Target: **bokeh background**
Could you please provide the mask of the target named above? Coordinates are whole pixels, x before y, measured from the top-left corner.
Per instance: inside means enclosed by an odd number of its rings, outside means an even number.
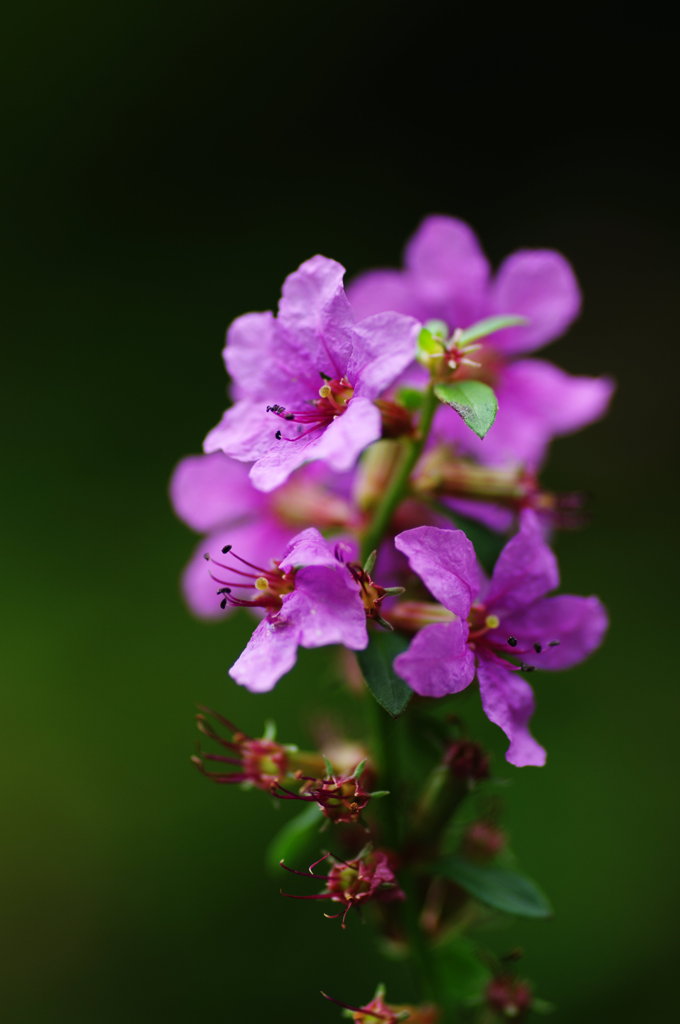
[[[566,590],[601,594],[612,611],[607,647],[580,669],[541,681],[535,731],[551,752],[545,770],[509,770],[508,818],[515,850],[556,904],[555,920],[508,928],[506,943],[526,948],[524,968],[564,1022],[661,1020],[677,1001],[678,691],[674,652],[676,582],[671,564],[677,491],[672,462],[677,403],[676,174],[670,151],[674,36],[637,31],[626,36],[495,33],[448,23],[425,3],[400,12],[397,5],[229,4],[49,4],[31,0],[9,12],[1,74],[6,103],[2,192],[10,238],[5,269],[3,575],[2,896],[4,1017],[11,1024],[225,1020],[328,1021],[339,1019],[317,990],[365,1001],[380,976],[400,987],[400,969],[380,965],[358,920],[343,934],[315,908],[279,898],[280,880],[261,871],[265,844],[286,816],[262,796],[209,785],[191,767],[194,704],[211,703],[252,731],[273,715],[284,738],[304,743],[314,711],[331,703],[345,721],[353,712],[328,682],[323,652],[309,655],[270,697],[249,696],[228,680],[226,670],[244,640],[246,621],[208,627],[187,615],[178,593],[178,573],[195,541],[169,512],[165,491],[173,463],[199,445],[223,409],[225,384],[220,357],[225,326],[242,311],[273,307],[284,275],[318,250],[351,270],[398,263],[404,241],[427,212],[455,213],[476,226],[494,262],[517,247],[556,247],[573,260],[586,294],[583,317],[549,355],[572,372],[615,374],[620,387],[609,420],[554,446],[547,482],[593,492],[593,522],[587,531],[558,539]],[[499,753],[503,744],[482,723],[481,736]]]

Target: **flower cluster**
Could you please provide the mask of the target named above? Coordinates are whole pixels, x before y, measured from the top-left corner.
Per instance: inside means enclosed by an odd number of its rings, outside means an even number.
[[[344,267],[318,254],[285,279],[277,312],[248,312],[229,327],[224,354],[232,403],[204,441],[204,454],[182,459],[171,478],[171,499],[178,516],[203,537],[182,578],[188,607],[201,618],[219,618],[239,608],[255,618],[252,635],[229,671],[234,681],[254,693],[268,692],[295,666],[300,649],[337,646],[345,652],[337,667],[354,692],[367,689],[396,718],[415,694],[421,764],[437,752],[423,783],[397,778],[385,761],[390,744],[363,756],[349,762],[277,742],[272,731],[252,739],[221,716],[201,710],[198,729],[222,748],[222,753],[197,752],[193,761],[212,780],[258,787],[279,799],[307,803],[311,822],[334,830],[334,855],[327,853],[306,872],[288,871],[325,881],[322,892],[294,897],[338,903],[343,926],[352,907],[420,899],[422,928],[440,942],[484,889],[485,874],[505,852],[506,836],[483,806],[439,879],[432,858],[445,855],[449,821],[490,779],[489,755],[462,731],[454,739],[438,708],[476,681],[483,712],[507,737],[506,761],[518,767],[544,765],[547,752],[529,731],[535,700],[528,674],[573,668],[599,647],[607,627],[607,613],[598,598],[556,594],[560,572],[551,546],[555,530],[583,525],[584,500],[578,493],[558,494],[545,488],[540,478],[553,439],[589,425],[605,413],[614,387],[608,378],[573,377],[547,361],[525,357],[564,333],[579,313],[581,297],[573,269],[561,254],[545,250],[517,251],[493,273],[471,228],[452,217],[426,218],[406,248],[404,270],[371,270],[344,287]],[[479,992],[487,1007],[506,1017],[527,1012],[531,990],[486,976]],[[436,1020],[435,1008],[389,1007],[380,992],[363,1008],[341,1003],[357,1021]],[[382,928],[390,943],[409,947],[418,913],[401,916],[385,908]],[[394,789],[412,803],[408,824],[375,810],[373,798]],[[398,874],[416,871],[417,881],[402,888]],[[371,793],[365,777],[386,787]],[[313,872],[327,858],[328,875]]]

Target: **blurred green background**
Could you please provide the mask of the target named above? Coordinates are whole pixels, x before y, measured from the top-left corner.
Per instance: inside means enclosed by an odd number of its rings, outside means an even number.
[[[678,686],[671,659],[675,581],[671,565],[677,486],[671,467],[677,358],[675,169],[667,151],[672,92],[672,35],[590,36],[572,47],[553,34],[449,34],[427,3],[401,15],[394,6],[217,4],[52,5],[33,1],[10,12],[2,70],[5,100],[3,194],[10,239],[5,270],[3,577],[4,738],[2,880],[4,1018],[13,1024],[224,1020],[329,1021],[339,1019],[317,990],[362,1002],[382,977],[400,999],[400,969],[380,964],[358,919],[343,933],[312,905],[289,903],[277,895],[281,881],[262,872],[263,846],[286,815],[263,796],[209,785],[191,767],[194,704],[217,706],[249,731],[274,715],[286,740],[305,742],[310,717],[331,702],[346,719],[352,710],[324,680],[324,653],[309,654],[270,697],[251,697],[225,674],[247,632],[245,619],[214,627],[192,620],[178,598],[178,573],[195,541],[169,512],[165,491],[173,463],[199,446],[223,409],[225,384],[220,358],[225,326],[242,311],[273,307],[284,275],[318,250],[354,271],[398,262],[402,245],[424,213],[461,215],[477,228],[493,261],[521,246],[558,247],[574,262],[585,292],[584,316],[548,356],[574,372],[614,374],[620,389],[609,420],[555,446],[546,479],[556,487],[592,491],[594,518],[589,530],[558,539],[566,591],[601,594],[612,611],[609,643],[581,669],[539,681],[535,731],[551,753],[545,770],[509,768],[508,824],[522,864],[550,893],[558,914],[548,924],[512,925],[506,943],[526,947],[523,969],[566,1022],[660,1020],[676,1000]],[[497,754],[503,746],[490,726],[479,727]]]

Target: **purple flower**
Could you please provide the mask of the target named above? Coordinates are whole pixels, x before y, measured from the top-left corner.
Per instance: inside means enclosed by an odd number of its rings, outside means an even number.
[[[404,270],[375,270],[358,277],[347,289],[354,308],[364,317],[389,308],[424,320],[442,319],[451,330],[468,327],[477,320],[496,315],[521,315],[528,319],[527,325],[505,329],[488,338],[474,358],[482,364],[476,371],[465,368],[466,376],[475,376],[494,386],[499,406],[495,423],[482,442],[457,416],[444,409],[438,415],[434,433],[457,444],[460,450],[490,464],[521,462],[538,467],[552,438],[578,430],[604,415],[613,390],[613,383],[605,378],[573,377],[544,360],[527,360],[516,357],[537,349],[561,335],[578,315],[581,303],[579,287],[569,262],[557,252],[548,250],[522,250],[503,261],[495,277],[473,231],[463,222],[443,215],[426,218],[406,247]]]
[[[599,646],[607,626],[606,611],[597,597],[545,596],[560,583],[557,563],[532,512],[524,512],[520,530],[503,549],[488,583],[477,563],[473,546],[463,532],[423,526],[401,533],[394,541],[435,598],[452,613],[451,621],[424,626],[416,635],[407,651],[395,659],[395,669],[416,692],[424,696],[439,697],[464,690],[477,675],[483,708],[488,718],[505,732],[511,742],[506,755],[508,762],[520,766],[545,764],[545,751],[531,736],[527,725],[534,709],[533,691],[519,671],[566,669],[580,662]],[[519,665],[509,659],[520,658]]]
[[[368,641],[366,619],[377,607],[384,594],[357,565],[345,561],[346,545],[332,545],[314,528],[307,528],[287,544],[283,557],[266,570],[244,559],[227,544],[220,555],[210,559],[213,579],[219,586],[225,604],[258,609],[266,614],[256,628],[244,651],[229,671],[235,681],[255,692],[267,692],[295,665],[298,645],[309,649],[338,643],[353,650],[366,648]],[[237,596],[244,592],[254,595],[250,597]]]
[[[389,388],[414,357],[419,326],[413,318],[382,311],[357,323],[343,289],[344,267],[319,254],[301,265],[284,283],[277,317],[270,312],[245,314],[232,323],[223,357],[234,386],[235,403],[204,441],[205,452],[221,451],[239,460],[253,463],[250,476],[256,488],[268,492],[283,483],[294,469],[309,461],[322,460],[339,473],[351,469],[362,450],[381,436],[381,415],[373,400]]]
[[[256,490],[250,481],[248,466],[219,453],[191,456],[180,461],[174,471],[170,485],[170,496],[175,513],[193,530],[207,535],[195,550],[182,576],[182,589],[189,608],[200,618],[218,618],[229,612],[232,605],[226,604],[222,609],[215,582],[208,571],[204,557],[205,550],[220,550],[229,543],[247,560],[269,565],[303,526],[314,524],[329,529],[346,527],[353,517],[352,510],[342,491],[349,490],[349,481],[335,475],[331,478],[322,466],[312,466],[299,471],[282,487],[268,494]]]

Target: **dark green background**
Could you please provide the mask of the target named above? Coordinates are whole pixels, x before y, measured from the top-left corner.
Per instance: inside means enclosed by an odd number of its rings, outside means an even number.
[[[207,5],[118,4],[115,9],[33,2],[10,17],[2,66],[6,104],[2,190],[10,236],[5,281],[3,536],[4,715],[3,832],[4,1017],[13,1024],[224,1020],[333,1021],[337,1015],[317,994],[320,987],[348,1000],[365,1000],[382,976],[401,999],[400,970],[380,965],[358,920],[343,934],[312,905],[288,903],[261,868],[264,844],[279,821],[264,796],[209,786],[191,768],[193,704],[200,700],[218,706],[250,731],[275,715],[285,739],[303,742],[311,714],[336,700],[341,715],[351,713],[324,681],[325,652],[312,654],[268,697],[251,697],[227,679],[226,670],[246,636],[246,621],[213,628],[190,619],[178,596],[176,577],[194,541],[167,509],[166,484],[175,459],[197,449],[225,405],[220,353],[225,325],[240,312],[274,306],[283,276],[316,251],[338,258],[350,271],[398,261],[403,241],[428,211],[455,213],[476,225],[494,261],[518,246],[556,247],[574,262],[586,293],[583,318],[549,355],[571,371],[615,374],[620,389],[607,422],[555,445],[547,481],[593,492],[593,525],[558,541],[566,590],[601,593],[613,615],[609,643],[586,666],[560,676],[540,678],[535,731],[551,752],[545,770],[510,770],[509,822],[516,851],[554,899],[555,921],[511,927],[506,942],[526,947],[525,969],[566,1022],[659,1020],[676,1001],[678,688],[673,655],[675,576],[670,563],[677,495],[671,464],[677,346],[675,169],[666,150],[671,119],[673,36],[590,36],[573,45],[554,34],[489,34],[446,25],[426,4],[400,14],[396,5]],[[480,724],[480,737],[502,750],[492,727]]]

